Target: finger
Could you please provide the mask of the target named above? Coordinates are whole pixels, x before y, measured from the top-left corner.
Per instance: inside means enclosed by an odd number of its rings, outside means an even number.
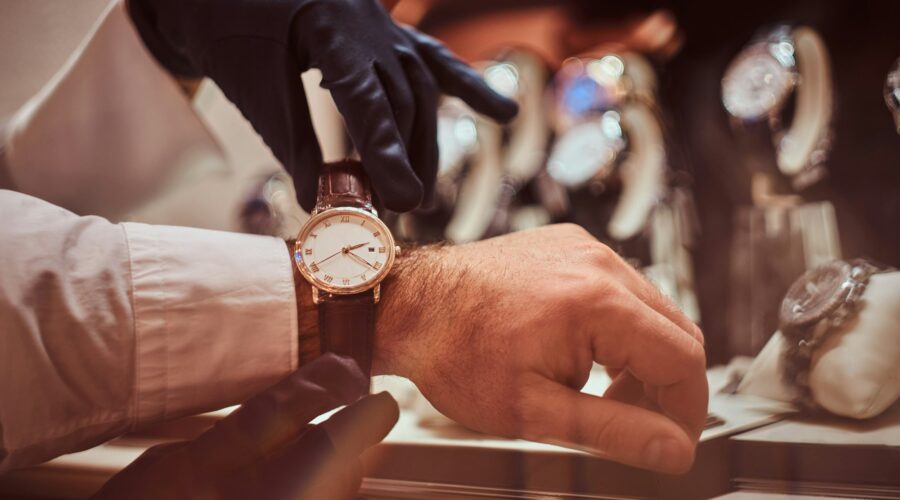
[[[308,491],[299,498],[314,500],[324,499],[345,500],[353,500],[359,498],[358,491],[362,482],[362,466],[358,458],[353,458],[342,464],[338,469],[330,468],[315,477]]]
[[[666,415],[683,426],[690,436],[698,438],[704,423],[708,400],[708,390],[705,372],[705,354],[702,346],[687,333],[662,315],[629,293],[620,293],[614,296],[609,293],[597,314],[609,320],[594,327],[590,333],[594,360],[614,369],[627,369],[636,378],[644,383],[660,387],[657,402]]]
[[[645,392],[644,384],[638,380],[627,371],[623,371],[621,375],[617,376],[603,394],[603,397],[613,399],[620,402],[648,409],[652,409],[648,404],[647,396]]]
[[[175,492],[186,494],[195,487],[200,490],[204,478],[192,474],[192,464],[186,455],[180,452],[189,444],[182,441],[153,446],[144,452],[134,461],[104,484],[101,490],[90,498],[96,500],[131,498],[164,498]]]
[[[322,155],[311,119],[308,105],[300,77],[301,71],[287,51],[269,47],[264,50],[243,40],[220,40],[215,50],[228,51],[229,57],[244,62],[240,65],[220,65],[209,68],[209,75],[219,86],[228,99],[236,105],[293,178],[301,207],[309,211],[315,206],[318,174],[322,163]],[[244,87],[248,73],[255,76],[253,90]]]
[[[677,325],[699,342],[704,345],[703,334],[699,327],[689,318],[666,296],[644,276],[631,266],[624,265],[618,273],[620,283],[624,284],[639,299]]]
[[[518,106],[516,102],[497,93],[487,84],[478,72],[460,60],[440,42],[433,38],[408,27],[403,27],[403,31],[417,48],[423,60],[427,65],[443,92],[460,98],[468,104],[476,111],[502,123],[506,123],[514,118],[518,111]]]
[[[290,375],[274,386],[247,401],[238,409],[192,442],[190,451],[196,459],[218,470],[227,470],[256,460],[273,452],[304,430],[311,419],[337,407],[354,402],[368,391],[369,382],[352,359],[326,354]]]
[[[406,147],[393,115],[393,110],[375,70],[368,68],[336,81],[323,79],[323,87],[329,89],[340,112],[344,117],[351,140],[359,152],[363,163],[375,192],[387,208],[398,212],[409,211],[420,205],[423,195],[423,187],[409,163]]]
[[[381,393],[360,400],[337,413],[296,440],[265,466],[273,484],[280,484],[279,493],[290,495],[276,498],[351,498],[361,482],[361,472],[358,459],[360,453],[384,439],[399,417],[399,406],[388,393]],[[281,471],[288,472],[290,477],[285,477]],[[298,475],[289,471],[302,471]]]
[[[399,418],[399,406],[389,393],[382,392],[378,394],[366,397],[334,415],[321,425],[327,432],[333,443],[338,454],[347,457],[355,457],[368,448],[382,441],[394,426]]]
[[[245,495],[241,498],[286,498],[297,499],[332,498],[335,496],[320,496],[326,488],[332,493],[337,489],[347,489],[344,485],[339,484],[341,480],[328,473],[326,466],[335,456],[335,449],[324,429],[318,426],[311,426],[307,431],[278,450],[274,455],[252,465],[247,471],[256,471],[251,477],[258,478],[255,485],[263,491],[253,491],[254,495]],[[229,489],[239,489],[241,485],[229,485]],[[248,482],[243,478],[238,478],[238,482]]]
[[[377,61],[374,65],[375,72],[391,107],[394,120],[404,145],[408,152],[411,146],[411,139],[413,131],[413,126],[416,110],[414,96],[403,67],[398,60]]]
[[[412,136],[409,144],[408,151],[411,164],[423,185],[424,191],[423,204],[427,205],[431,203],[434,193],[438,169],[437,116],[437,110],[439,95],[435,81],[419,57],[411,52],[400,52],[400,58],[411,86],[415,89],[415,119],[412,130]]]
[[[522,430],[523,438],[581,449],[623,463],[669,473],[683,473],[691,467],[694,458],[695,446],[693,439],[678,425],[661,414],[617,401],[585,394],[548,380],[544,380],[531,388],[536,395],[528,400],[535,402],[523,408],[525,426]]]

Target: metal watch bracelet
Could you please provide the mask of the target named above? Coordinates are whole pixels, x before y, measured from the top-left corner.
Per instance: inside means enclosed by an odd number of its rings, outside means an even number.
[[[888,270],[862,259],[848,261],[851,267],[850,275],[844,283],[842,289],[846,295],[842,298],[840,306],[812,324],[781,329],[787,343],[783,352],[783,368],[781,374],[784,382],[796,391],[795,401],[801,410],[808,412],[819,412],[819,407],[815,401],[811,388],[810,377],[813,356],[834,329],[845,323],[856,312],[867,287],[870,277],[874,274]]]

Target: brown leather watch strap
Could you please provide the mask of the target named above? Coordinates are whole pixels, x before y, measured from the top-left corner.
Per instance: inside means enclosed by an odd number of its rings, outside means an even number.
[[[335,207],[351,207],[360,208],[372,211],[373,207],[371,191],[362,164],[354,160],[344,160],[337,162],[325,164],[319,178],[316,211],[319,211]]]
[[[375,307],[374,294],[372,289],[359,294],[349,295],[332,295],[319,303],[319,326],[323,352],[331,352],[353,358],[366,375],[371,373],[374,331],[375,327]]]
[[[321,347],[323,352],[331,352],[353,358],[367,375],[371,372],[373,340],[375,321],[375,297],[373,289],[358,294],[346,295],[321,293],[318,316]],[[370,187],[361,163],[353,159],[323,165],[323,170],[319,178],[316,211],[339,207],[354,207],[374,212]]]

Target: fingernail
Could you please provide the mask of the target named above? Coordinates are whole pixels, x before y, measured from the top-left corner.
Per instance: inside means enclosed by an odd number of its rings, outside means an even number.
[[[677,460],[679,453],[678,444],[674,439],[668,438],[656,438],[649,443],[644,450],[643,455],[644,462],[647,467],[659,470],[670,470],[678,468]]]

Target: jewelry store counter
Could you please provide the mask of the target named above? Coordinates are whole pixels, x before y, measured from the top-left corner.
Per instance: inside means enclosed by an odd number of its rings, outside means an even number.
[[[429,413],[394,385],[391,389],[404,409],[398,423],[386,439],[364,457],[366,473],[360,496],[373,499],[442,498],[712,498],[742,489],[758,492],[873,493],[884,499],[900,495],[900,476],[890,470],[900,470],[900,410],[864,425],[839,423],[819,424],[787,418],[787,406],[764,399],[715,393],[711,398],[708,426],[701,438],[695,466],[686,476],[668,476],[621,465],[578,451],[532,442],[493,438],[468,431],[439,417],[422,418]],[[34,468],[14,472],[0,479],[0,498],[50,499],[87,498],[104,482],[149,447],[168,440],[189,438],[205,429],[229,410],[225,410],[164,424],[139,435],[120,438],[90,450],[58,458]],[[602,392],[605,382],[594,376],[585,389],[589,392]],[[846,467],[828,484],[821,476],[835,473],[833,468],[843,458]],[[711,379],[713,389],[722,385]]]

